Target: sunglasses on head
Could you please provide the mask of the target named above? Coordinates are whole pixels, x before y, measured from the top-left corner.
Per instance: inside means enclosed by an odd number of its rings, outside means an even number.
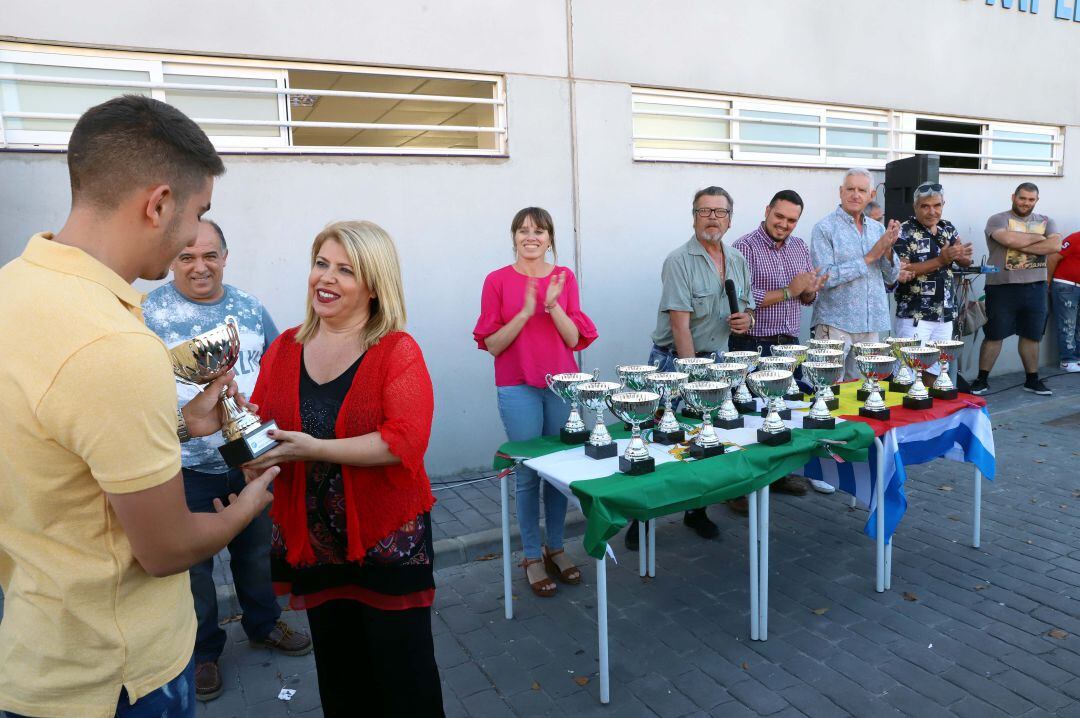
[[[938,193],[942,192],[943,186],[938,183],[924,183],[917,187],[914,194]]]

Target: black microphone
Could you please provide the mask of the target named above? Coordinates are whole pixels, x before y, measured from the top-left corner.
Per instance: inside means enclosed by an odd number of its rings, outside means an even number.
[[[739,312],[736,294],[735,283],[731,278],[725,280],[725,288],[731,315]]]

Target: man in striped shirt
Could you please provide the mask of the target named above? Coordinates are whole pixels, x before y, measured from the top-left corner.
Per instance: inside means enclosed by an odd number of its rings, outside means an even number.
[[[755,350],[760,347],[764,356],[770,354],[772,346],[797,343],[799,339],[802,307],[811,305],[829,276],[815,270],[811,264],[809,250],[805,242],[792,234],[801,216],[804,204],[802,198],[794,190],[783,190],[776,193],[765,210],[765,218],[754,231],[739,238],[733,245],[746,259],[751,273],[751,289],[757,308],[754,325],[748,334],[732,334],[729,339],[730,350]],[[807,480],[800,476],[790,475],[773,484],[773,489],[801,496],[807,492]],[[835,489],[828,483],[810,480],[810,484],[821,493],[832,493]],[[742,513],[746,501],[745,496],[728,503],[738,513]]]

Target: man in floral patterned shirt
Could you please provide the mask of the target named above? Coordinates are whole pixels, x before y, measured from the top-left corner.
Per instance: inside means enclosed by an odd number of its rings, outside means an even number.
[[[895,291],[896,309],[894,335],[900,337],[917,337],[923,340],[952,339],[953,323],[956,308],[953,293],[953,264],[965,266],[972,262],[972,244],[961,242],[955,226],[942,218],[944,199],[942,185],[935,183],[925,183],[916,188],[914,195],[914,215],[903,223],[894,250],[901,261],[900,283]],[[937,375],[938,368],[936,364],[927,371]]]

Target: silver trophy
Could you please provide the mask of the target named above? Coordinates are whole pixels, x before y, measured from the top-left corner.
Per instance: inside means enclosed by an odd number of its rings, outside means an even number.
[[[707,377],[709,381],[717,381],[726,383],[733,387],[742,385],[748,372],[748,364],[737,362],[722,362],[709,365]],[[736,408],[729,391],[727,398],[718,411],[714,426],[718,428],[729,429],[744,428],[744,419]]]
[[[619,384],[614,382],[591,381],[577,385],[576,390],[578,399],[583,407],[589,411],[595,412],[596,418],[594,427],[585,444],[585,454],[591,458],[597,459],[610,458],[616,455],[617,447],[609,433],[604,421],[604,411],[606,407],[606,397],[621,388]]]
[[[890,337],[885,337],[884,342],[891,347],[891,353],[896,357],[899,363],[899,367],[889,382],[889,391],[907,393],[914,381],[911,371],[904,361],[900,349],[905,346],[918,346],[922,341],[915,337]]]
[[[883,342],[859,342],[852,345],[852,350],[856,357],[864,355],[887,355],[891,353],[889,345]],[[865,402],[873,391],[883,391],[878,383],[879,379],[867,379],[864,374],[864,381],[857,393],[858,400]]]
[[[761,357],[761,347],[756,351],[745,350],[724,352],[722,355],[725,362],[743,363],[747,365],[747,374],[757,371],[758,363]],[[758,405],[750,393],[745,380],[738,385],[733,393],[733,403],[740,414],[756,413]]]
[[[809,413],[803,420],[803,428],[812,429],[835,429],[835,420],[832,416],[824,394],[833,383],[837,381],[843,373],[844,367],[841,362],[829,362],[809,361],[803,363],[804,374],[815,389],[815,398]]]
[[[793,358],[782,356],[766,356],[759,359],[759,370],[776,370],[787,371],[793,374],[795,362]],[[768,405],[762,408],[761,417],[767,416],[770,411],[774,411],[783,419],[788,421],[791,417],[791,410],[786,401],[787,389],[785,394],[777,398],[767,398]]]
[[[547,374],[545,378],[548,388],[565,402],[570,402],[570,412],[567,420],[560,432],[560,438],[563,443],[575,445],[586,443],[589,434],[580,416],[578,409],[577,386],[583,383],[594,381],[599,374],[598,368],[591,374],[581,372],[571,373]]]
[[[844,353],[842,349],[820,348],[816,348],[812,346],[807,353],[808,360],[814,362],[835,363],[844,364]],[[840,388],[837,382],[843,378],[843,371],[835,382],[830,386],[825,387],[823,394],[824,401],[829,410],[836,410],[839,406],[839,396]]]
[[[659,361],[652,364],[622,365],[616,365],[615,370],[621,383],[628,388],[634,391],[643,391],[647,385],[647,378],[649,374],[658,371]]]
[[[914,382],[903,400],[904,407],[909,409],[922,410],[932,408],[933,400],[923,382],[921,373],[940,361],[941,350],[934,346],[913,346],[911,347],[902,347],[901,351],[905,362],[912,370],[914,374]]]
[[[711,418],[713,412],[719,409],[730,397],[730,383],[715,381],[697,381],[687,383],[683,388],[683,395],[688,403],[701,412],[703,418],[699,433],[690,446],[689,453],[696,459],[702,459],[724,453],[725,447],[714,430]]]
[[[758,371],[748,374],[746,379],[747,383],[753,391],[768,400],[775,398],[782,399],[787,390],[788,384],[793,376],[790,371],[774,369]],[[774,411],[769,411],[762,426],[757,432],[757,438],[759,443],[773,446],[789,442],[791,438],[791,430],[783,422],[779,414]]]
[[[947,400],[957,399],[958,391],[953,383],[949,371],[950,365],[955,358],[959,350],[964,347],[964,342],[960,340],[940,340],[927,343],[928,345],[936,347],[941,351],[939,374],[929,391],[931,396],[938,399]]]
[[[623,387],[633,391],[642,391],[647,389],[647,377],[658,370],[659,362],[658,360],[651,364],[634,364],[616,365],[615,370]],[[652,428],[655,424],[655,417],[643,423],[644,428]],[[628,430],[630,428],[629,424],[624,423],[624,428]]]
[[[793,373],[797,371],[801,364],[807,360],[809,348],[808,346],[799,344],[791,344],[789,345],[773,345],[771,351],[772,355],[791,358],[794,362]],[[794,401],[804,401],[804,395],[793,377],[785,398]]]
[[[677,371],[689,374],[689,381],[701,381],[707,379],[707,374],[706,367],[715,361],[715,353],[711,353],[708,357],[675,358],[674,363]],[[700,419],[702,418],[698,410],[686,403],[684,403],[680,413],[689,418]]]
[[[859,415],[884,421],[890,419],[891,411],[882,398],[880,392],[880,381],[892,374],[897,364],[897,359],[890,354],[857,354],[855,360],[859,371],[863,378],[874,388],[864,401],[864,406],[859,408]]]
[[[609,409],[615,416],[631,425],[631,439],[625,451],[619,458],[619,468],[622,473],[630,475],[649,473],[655,470],[655,460],[650,454],[641,434],[640,424],[653,417],[659,405],[660,395],[653,392],[639,391],[619,392],[607,396],[605,401]]]
[[[169,349],[169,353],[175,376],[181,383],[201,388],[229,371],[239,359],[241,350],[238,321],[231,315],[225,317],[225,323]],[[219,401],[222,417],[222,436],[225,442],[218,450],[228,466],[235,468],[261,455],[280,443],[268,436],[269,431],[278,429],[275,420],[260,424],[260,418],[246,409],[239,406],[234,398],[229,396],[226,387],[221,390]]]
[[[647,382],[647,389],[659,394],[663,398],[664,410],[662,417],[652,432],[652,440],[657,443],[667,445],[672,445],[685,442],[685,433],[675,416],[673,409],[673,400],[681,395],[683,387],[689,379],[689,375],[682,372],[655,372],[648,375]]]
[[[843,352],[845,351],[845,344],[844,340],[836,339],[810,339],[808,343],[811,349],[824,349],[837,350]]]

